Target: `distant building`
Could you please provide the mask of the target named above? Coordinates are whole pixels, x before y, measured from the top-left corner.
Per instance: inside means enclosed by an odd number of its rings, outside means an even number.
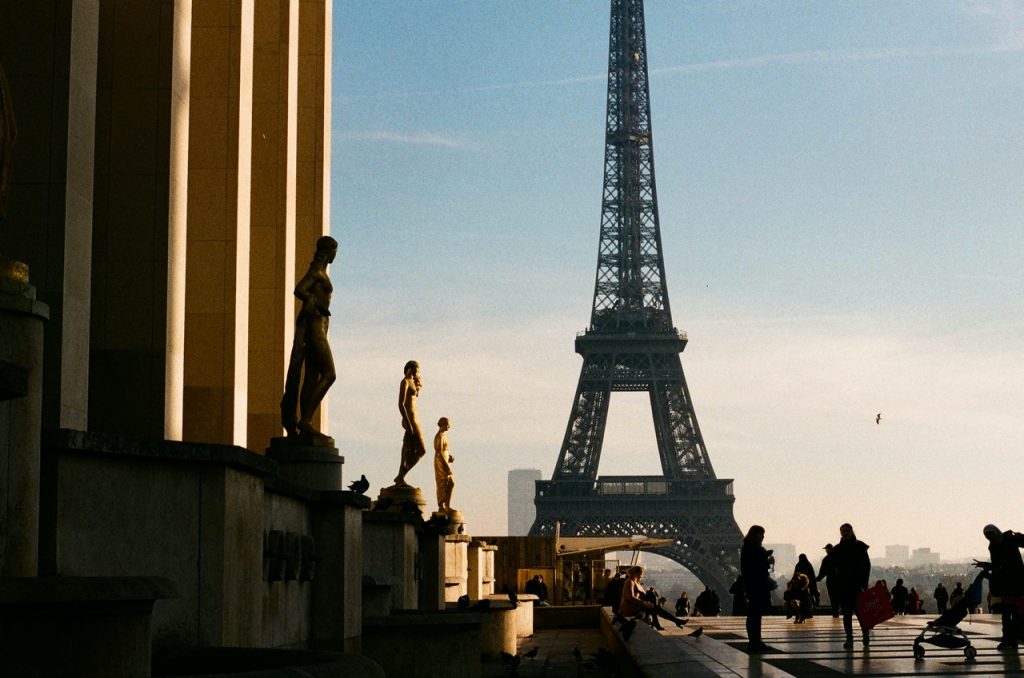
[[[527,536],[536,516],[536,510],[534,502],[535,492],[535,481],[542,479],[541,471],[537,469],[515,469],[508,472],[508,536]]]
[[[910,550],[908,545],[886,545],[885,550],[885,559],[888,565],[893,567],[906,566],[910,561]]]
[[[940,554],[932,552],[930,548],[926,547],[922,547],[914,550],[909,560],[909,565],[915,567],[938,565],[940,561]]]
[[[774,572],[778,575],[792,575],[795,566],[797,561],[797,553],[795,545],[791,544],[763,544],[764,548],[773,551],[773,555],[775,559]]]

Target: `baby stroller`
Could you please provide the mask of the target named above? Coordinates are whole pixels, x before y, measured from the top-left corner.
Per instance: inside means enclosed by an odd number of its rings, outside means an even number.
[[[964,632],[956,626],[965,618],[970,611],[977,609],[981,602],[982,594],[982,580],[988,576],[988,569],[983,569],[968,588],[963,598],[936,619],[927,623],[925,627],[914,641],[913,652],[915,660],[923,660],[925,653],[922,642],[948,649],[964,648],[964,655],[969,660],[976,658],[977,652]]]

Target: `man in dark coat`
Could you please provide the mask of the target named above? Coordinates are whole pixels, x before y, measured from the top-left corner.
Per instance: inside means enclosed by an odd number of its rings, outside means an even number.
[[[834,559],[832,558],[833,544],[827,544],[824,548],[826,555],[822,560],[816,579],[817,582],[825,580],[830,603],[832,608],[832,614],[833,618],[838,618],[840,607],[838,590],[836,587],[836,579],[833,575],[834,571]]]
[[[743,539],[740,559],[741,575],[747,600],[746,629],[749,641],[748,648],[749,652],[757,653],[766,651],[769,647],[762,641],[761,628],[762,617],[770,611],[771,577],[770,567],[775,563],[771,552],[763,548],[765,529],[758,525],[752,525]]]
[[[936,602],[939,615],[945,612],[947,608],[947,604],[949,600],[949,594],[943,583],[940,580],[935,590],[933,596]]]
[[[868,545],[858,540],[851,525],[847,523],[840,527],[841,540],[834,548],[831,555],[834,559],[834,571],[830,578],[835,576],[846,638],[844,648],[853,649],[853,636],[852,619],[859,593],[867,589],[870,575],[870,560],[868,556]],[[863,630],[863,642],[866,647],[869,643],[869,631]]]
[[[898,578],[890,593],[893,612],[898,615],[902,615],[907,611],[908,595],[908,590],[905,585],[902,578]]]
[[[1019,549],[1024,547],[1024,535],[1010,531],[1001,531],[992,524],[985,526],[983,533],[988,540],[991,563],[977,562],[975,564],[989,570],[990,590],[991,596],[998,596],[1002,603],[1002,639],[996,649],[1003,650],[1016,650],[1024,628],[1024,563]]]

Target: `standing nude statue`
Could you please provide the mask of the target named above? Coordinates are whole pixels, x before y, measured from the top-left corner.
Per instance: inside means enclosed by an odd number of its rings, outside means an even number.
[[[316,242],[316,251],[308,270],[295,286],[294,295],[303,303],[296,320],[294,337],[281,406],[282,424],[289,436],[300,434],[323,435],[312,425],[312,418],[336,377],[334,362],[327,336],[330,313],[329,308],[333,287],[327,273],[327,266],[335,260],[339,243],[330,236],[322,236]]]
[[[404,434],[399,472],[395,479],[396,485],[407,486],[405,479],[407,473],[425,454],[425,444],[416,412],[416,399],[422,387],[422,380],[419,373],[419,364],[412,359],[404,366],[404,377],[400,385],[398,406],[401,414]]]
[[[439,513],[449,513],[451,509],[451,498],[455,483],[451,465],[454,461],[454,457],[449,452],[449,444],[446,433],[451,427],[448,417],[441,417],[438,422],[439,429],[434,438],[434,447],[435,453],[434,466]]]

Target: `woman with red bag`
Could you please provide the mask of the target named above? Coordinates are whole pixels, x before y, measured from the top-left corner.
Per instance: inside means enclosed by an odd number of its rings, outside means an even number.
[[[852,620],[855,610],[858,594],[867,589],[870,573],[870,561],[868,555],[868,545],[858,540],[851,525],[845,522],[840,528],[841,541],[833,548],[832,554],[835,565],[835,570],[832,576],[836,577],[846,639],[843,648],[850,649],[854,646]],[[869,631],[865,629],[863,633],[864,646],[869,646]]]

